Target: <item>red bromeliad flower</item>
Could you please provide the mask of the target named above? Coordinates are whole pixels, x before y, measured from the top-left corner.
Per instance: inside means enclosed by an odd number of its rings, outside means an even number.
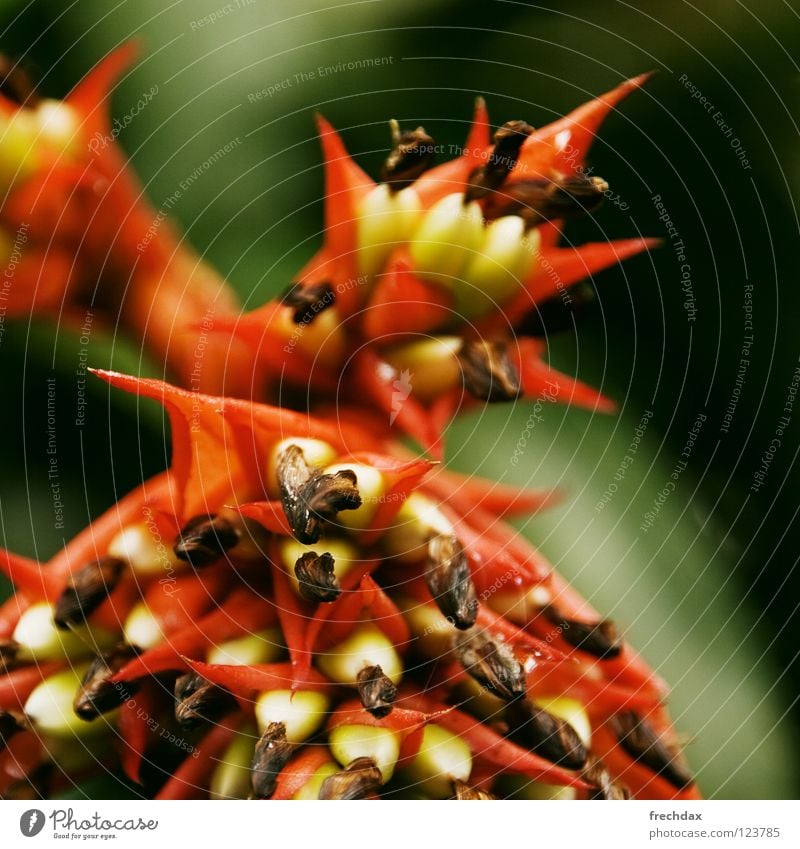
[[[340,138],[324,118],[318,118],[325,163],[325,242],[282,297],[237,320],[219,322],[257,353],[257,387],[264,379],[310,387],[311,398],[336,394],[347,403],[377,407],[398,428],[438,455],[441,429],[467,400],[490,402],[542,396],[608,413],[615,405],[587,386],[550,368],[542,358],[546,348],[540,337],[539,308],[551,298],[567,298],[570,286],[655,244],[643,238],[559,247],[563,221],[596,208],[609,190],[606,182],[588,173],[583,161],[599,125],[612,108],[647,79],[643,76],[630,80],[551,125],[535,130],[523,121],[508,121],[492,134],[483,100],[477,102],[474,123],[460,157],[432,168],[436,144],[422,129],[401,133],[394,123],[394,144],[377,185],[349,156]]]
[[[208,334],[218,318],[236,316],[240,308],[236,297],[219,274],[199,259],[164,217],[150,206],[116,141],[117,131],[111,124],[108,102],[113,85],[133,61],[137,47],[130,43],[108,55],[63,101],[40,98],[22,70],[2,61],[0,98],[0,248],[5,249],[7,266],[3,290],[4,314],[14,318],[39,314],[84,324],[87,310],[100,311],[112,327],[120,324],[165,364],[182,384],[207,391],[221,391],[224,373],[229,391],[246,392],[250,384],[246,353]]]
[[[96,758],[111,767],[108,742],[114,741],[119,767],[147,793],[162,798],[371,798],[375,796],[439,798],[697,798],[663,705],[665,687],[615,630],[554,573],[545,560],[502,521],[502,516],[537,509],[547,496],[451,474],[427,460],[409,459],[401,448],[345,415],[335,423],[244,401],[209,396],[114,373],[99,374],[114,385],[159,401],[169,412],[174,446],[171,468],[122,499],[45,565],[6,553],[0,563],[16,587],[15,595],[0,608],[0,792],[6,796],[51,792],[96,768]]]

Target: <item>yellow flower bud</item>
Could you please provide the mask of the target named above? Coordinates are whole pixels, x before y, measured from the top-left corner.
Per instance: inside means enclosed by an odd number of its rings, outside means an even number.
[[[329,734],[329,746],[335,758],[344,768],[355,760],[363,757],[372,760],[381,773],[384,783],[391,779],[399,756],[400,746],[398,736],[392,731],[385,728],[362,725],[344,725],[331,730]]]
[[[406,188],[398,192],[392,192],[387,184],[380,184],[366,195],[358,212],[357,233],[358,257],[358,267],[360,273],[372,276],[380,272],[394,249],[409,239],[419,218],[421,207],[418,195],[413,188]]]
[[[260,733],[271,723],[283,722],[286,729],[286,738],[290,743],[301,744],[319,728],[323,721],[331,701],[325,694],[307,690],[292,691],[287,689],[269,691],[260,695],[256,702],[255,711]]]
[[[362,624],[355,629],[344,641],[318,656],[318,664],[323,673],[336,682],[355,686],[358,673],[366,666],[380,666],[384,674],[395,684],[399,684],[403,671],[402,661],[390,639],[373,624]]]
[[[453,780],[467,782],[472,768],[472,754],[470,748],[461,738],[439,725],[429,724],[424,729],[419,752],[404,770],[404,779],[413,784],[412,789],[421,791],[429,796],[437,798],[447,798],[453,794]]]

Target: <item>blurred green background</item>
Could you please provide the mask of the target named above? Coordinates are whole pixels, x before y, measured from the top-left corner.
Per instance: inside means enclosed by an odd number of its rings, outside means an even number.
[[[0,48],[23,60],[48,94],[62,96],[108,50],[131,36],[142,39],[142,60],[114,93],[114,114],[121,118],[156,84],[159,92],[119,136],[156,207],[201,163],[237,136],[242,142],[186,191],[173,211],[191,244],[227,275],[251,307],[283,288],[320,240],[322,175],[312,116],[318,108],[340,128],[361,165],[375,174],[389,143],[387,119],[423,126],[441,143],[463,142],[475,94],[485,94],[495,123],[521,117],[538,126],[645,69],[659,73],[608,119],[590,161],[622,199],[568,230],[575,242],[641,234],[666,238],[663,248],[596,277],[598,298],[573,329],[550,340],[553,363],[599,385],[623,407],[619,417],[606,418],[550,406],[529,436],[519,466],[509,463],[531,412],[522,405],[471,415],[451,427],[451,465],[509,481],[566,488],[565,504],[524,524],[526,532],[598,607],[612,615],[674,688],[671,706],[705,794],[716,797],[796,797],[798,793],[798,605],[797,532],[800,405],[795,408],[760,489],[749,489],[778,427],[800,352],[797,213],[800,20],[797,2],[464,2],[370,0],[352,3],[183,0],[167,4],[154,0],[0,3]],[[79,343],[72,332],[40,322],[7,324],[0,349],[4,401],[0,424],[0,525],[3,546],[44,559],[102,509],[168,461],[168,446],[159,412],[93,384],[85,429],[72,428]],[[43,421],[48,376],[56,378],[65,530],[54,530]],[[110,332],[92,339],[91,365],[146,371],[150,367],[134,344]],[[676,468],[695,422],[702,416],[699,434],[671,493],[648,528],[644,517]],[[738,385],[746,285],[752,285],[753,335],[750,363]],[[384,64],[365,70],[336,69],[342,63],[381,58]],[[628,449],[646,412],[653,412],[637,451]],[[688,265],[694,320],[688,310],[681,265]],[[680,236],[671,239],[658,216],[666,209]],[[735,392],[739,398],[728,429],[723,418]],[[687,259],[676,259],[679,238]]]

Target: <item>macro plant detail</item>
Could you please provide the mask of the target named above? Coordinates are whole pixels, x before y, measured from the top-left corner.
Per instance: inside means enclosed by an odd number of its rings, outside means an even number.
[[[596,209],[609,186],[581,166],[604,117],[647,79],[636,77],[543,129],[514,119],[493,130],[482,98],[460,157],[435,166],[431,135],[392,124],[392,147],[376,183],[351,159],[330,123],[317,118],[325,162],[325,243],[278,299],[244,315],[225,280],[196,257],[148,205],[111,132],[106,103],[113,83],[134,58],[130,46],[108,56],[63,102],[41,101],[21,71],[9,66],[1,98],[2,230],[10,244],[22,230],[29,244],[10,291],[11,315],[104,310],[165,363],[178,385],[110,372],[96,373],[115,387],[160,402],[170,417],[172,466],[127,495],[44,564],[4,551],[0,563],[15,592],[0,608],[0,793],[9,799],[48,796],[105,765],[154,798],[357,799],[369,798],[542,799],[700,798],[665,707],[666,686],[625,640],[621,629],[595,611],[505,519],[543,509],[553,496],[452,473],[441,465],[443,429],[463,406],[547,397],[608,413],[615,405],[583,383],[546,363],[547,306],[574,285],[654,244],[649,238],[561,247],[563,221]],[[305,389],[311,414],[265,403],[284,400],[284,385]],[[194,352],[200,333],[210,341],[199,366]],[[409,437],[433,459],[416,456],[400,437]]]

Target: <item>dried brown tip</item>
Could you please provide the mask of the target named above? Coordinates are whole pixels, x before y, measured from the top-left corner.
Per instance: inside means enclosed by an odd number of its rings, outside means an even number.
[[[104,557],[83,567],[72,575],[69,583],[55,603],[53,620],[56,626],[63,630],[73,625],[82,623],[104,602],[117,586],[126,567],[125,561],[115,557]]]
[[[495,341],[477,340],[464,343],[457,355],[462,371],[465,387],[472,396],[487,403],[505,402],[518,398],[521,393],[521,385],[519,373],[509,356],[508,345],[505,341]]]
[[[480,800],[493,800],[497,797],[487,791],[471,787],[467,784],[458,780],[453,781],[454,795],[454,799],[459,800],[473,801]]]
[[[599,177],[578,174],[553,180],[541,179],[517,182],[503,189],[488,205],[486,212],[486,220],[493,220],[500,217],[513,214],[522,217],[529,226],[536,226],[546,221],[574,218],[596,211],[602,204],[609,187],[607,182]]]
[[[508,706],[505,713],[512,738],[541,757],[567,769],[582,769],[587,761],[588,751],[572,726],[564,720],[541,709],[528,700],[517,700]]]
[[[298,580],[300,594],[309,601],[322,603],[335,601],[341,595],[341,587],[334,571],[334,558],[327,552],[319,555],[315,552],[306,552],[295,562],[295,574]]]
[[[278,776],[290,758],[294,748],[286,739],[286,725],[282,722],[273,722],[268,725],[256,746],[251,764],[251,783],[253,799],[269,799],[274,792]]]
[[[21,731],[25,729],[25,727],[21,720],[15,715],[4,710],[0,710],[0,753],[4,750],[13,736]]]
[[[357,800],[362,799],[379,790],[382,784],[382,775],[379,769],[370,758],[362,757],[351,762],[346,769],[326,778],[322,784],[318,796],[319,800]]]
[[[534,129],[523,120],[508,121],[496,131],[494,138],[494,148],[486,164],[477,169],[470,177],[470,184],[465,193],[465,203],[480,199],[498,189],[504,182],[515,166],[522,146]]]
[[[17,642],[11,639],[4,639],[0,641],[0,672],[6,673],[16,668],[19,664],[18,658],[19,646]]]
[[[139,648],[126,644],[121,644],[96,657],[92,662],[85,673],[80,687],[73,701],[73,709],[76,715],[83,720],[90,721],[105,713],[118,707],[129,699],[138,688],[137,682],[122,682],[112,683],[110,678],[139,653]]]
[[[526,691],[526,681],[524,668],[507,645],[501,642],[497,642],[481,634],[465,636],[455,645],[455,651],[464,669],[477,681],[497,696],[509,701],[524,695]]]
[[[604,620],[594,623],[588,623],[570,619],[563,616],[552,606],[547,606],[543,611],[548,620],[557,627],[562,638],[573,647],[586,652],[600,659],[608,659],[616,657],[621,653],[623,644],[614,624],[611,620]]]
[[[21,106],[34,107],[40,99],[36,92],[36,87],[27,72],[15,62],[7,56],[0,54],[0,93],[9,100]]]
[[[381,181],[388,184],[392,191],[397,191],[411,184],[434,164],[436,146],[432,137],[426,133],[423,127],[418,127],[417,130],[401,132],[396,121],[391,121],[394,147],[381,168],[380,177]]]
[[[212,513],[195,516],[185,524],[174,541],[173,550],[176,556],[196,569],[205,567],[215,562],[224,554],[235,547],[240,542],[240,532],[231,520]]]
[[[591,800],[630,800],[630,792],[626,786],[617,782],[613,782],[608,771],[599,759],[594,756],[590,755],[581,776],[592,787],[587,792],[587,798]]]
[[[281,303],[294,310],[293,317],[294,323],[298,325],[308,325],[322,312],[332,306],[336,300],[335,292],[330,283],[325,282],[314,284],[303,284],[297,283],[290,285],[281,298]]]
[[[673,750],[658,736],[653,728],[648,722],[633,711],[628,711],[614,715],[610,721],[610,725],[621,747],[630,757],[649,768],[656,774],[661,776],[678,789],[684,789],[695,782],[679,752]]]
[[[177,678],[175,686],[175,718],[183,728],[191,729],[204,722],[215,722],[235,706],[235,700],[229,692],[209,682],[201,676],[194,673],[187,673]]]
[[[296,445],[290,445],[278,456],[276,471],[283,507],[293,533],[298,540],[305,544],[315,544],[319,539],[324,523],[333,520],[340,511],[356,509],[361,506],[361,499],[357,487],[357,476],[350,470],[344,470],[331,474],[324,474],[308,465],[300,447]]]
[[[425,575],[427,586],[440,611],[460,630],[466,630],[475,624],[478,611],[478,600],[463,547],[454,535],[439,534],[432,537],[428,544],[428,562]]]
[[[390,714],[397,695],[397,686],[384,674],[380,665],[366,666],[358,673],[356,682],[359,695],[363,707],[374,716],[380,718]]]

